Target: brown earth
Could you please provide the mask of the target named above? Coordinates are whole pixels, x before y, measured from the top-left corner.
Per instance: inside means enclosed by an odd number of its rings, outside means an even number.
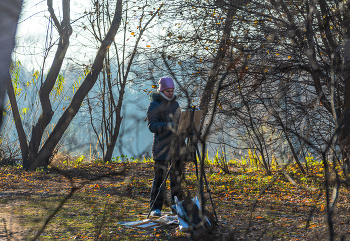
[[[81,217],[84,223],[85,218],[101,217],[101,224],[106,229],[101,229],[100,239],[123,240],[127,237],[131,240],[190,240],[190,233],[179,232],[177,225],[154,230],[141,231],[132,229],[127,229],[118,225],[116,221],[142,219],[148,211],[148,199],[153,172],[151,164],[135,163],[116,163],[107,165],[93,164],[74,166],[62,166],[57,170],[51,167],[48,171],[26,172],[16,167],[0,167],[0,240],[25,240],[34,235],[53,212],[63,198],[68,196],[73,187],[77,188],[72,198],[73,202],[81,205],[81,209],[69,209],[65,205],[48,223],[53,225],[46,227],[39,240],[55,240],[64,237],[68,239],[86,239],[93,240],[96,233],[93,228],[85,230],[81,226],[77,226]],[[209,235],[200,236],[201,232],[194,233],[193,239],[204,240],[327,240],[329,236],[329,230],[324,208],[324,194],[322,188],[313,192],[308,192],[294,187],[283,177],[279,178],[274,185],[259,197],[258,193],[264,185],[255,186],[256,177],[263,178],[264,174],[250,172],[231,166],[232,174],[223,174],[216,166],[206,170],[219,222],[217,229]],[[332,222],[335,228],[335,239],[349,238],[350,227],[349,194],[346,189],[342,189],[338,199],[337,207],[334,213]],[[192,179],[194,171],[193,166],[186,166],[186,179],[183,184],[185,190],[196,190]],[[250,212],[254,199],[258,201],[253,213]],[[80,204],[85,198],[84,194],[91,204],[91,212],[89,204]],[[72,219],[73,221],[67,226],[62,225],[62,219],[66,221]],[[43,205],[40,209],[32,209],[34,204]],[[113,207],[113,212],[106,208],[102,209],[103,205]],[[103,219],[102,214],[107,212],[111,213]],[[212,211],[211,206],[207,198],[208,209]],[[53,203],[44,200],[55,200],[59,200]],[[167,203],[163,209],[167,210],[169,205]],[[68,231],[73,235],[65,236]],[[292,176],[297,180],[298,176]]]

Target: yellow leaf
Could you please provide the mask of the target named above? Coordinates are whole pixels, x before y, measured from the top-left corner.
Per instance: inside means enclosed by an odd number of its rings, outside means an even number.
[[[154,89],[156,89],[158,87],[155,85],[150,86]]]
[[[134,32],[132,32],[131,35],[134,35]]]
[[[145,46],[148,47],[152,47],[149,45]]]
[[[288,59],[292,58],[290,57],[292,56],[288,56]]]
[[[325,205],[321,205],[321,210],[319,211],[323,211],[325,207]]]

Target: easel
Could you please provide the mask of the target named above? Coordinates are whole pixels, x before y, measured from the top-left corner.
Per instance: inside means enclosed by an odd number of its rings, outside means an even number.
[[[202,160],[201,157],[198,147],[198,140],[195,135],[197,132],[197,136],[199,136],[198,129],[199,131],[200,120],[202,116],[202,112],[197,116],[195,116],[196,114],[196,110],[194,105],[191,110],[191,114],[190,125],[186,130],[186,134],[187,144],[189,152],[190,159],[194,162],[196,173],[197,180],[199,179],[198,168],[197,158],[198,156],[198,160]],[[209,195],[215,218],[216,223],[218,223],[218,220],[211,194],[211,193],[205,172],[204,171],[203,175],[206,187],[206,190]],[[197,127],[196,129],[195,122],[197,122]],[[200,119],[195,119],[199,117]]]
[[[194,162],[196,173],[197,180],[199,179],[198,174],[198,170],[197,155],[199,160],[201,160],[201,156],[198,147],[198,141],[195,137],[196,132],[198,133],[199,126],[202,114],[202,110],[197,112],[194,106],[188,111],[182,112],[180,119],[178,131],[182,139],[181,144],[187,143],[187,147],[188,153],[185,154]],[[154,204],[162,190],[170,173],[173,163],[171,163],[170,167],[169,167],[164,179],[152,204],[149,211],[147,218],[148,219],[153,208]],[[205,184],[207,188],[206,191],[208,192],[211,203],[215,217],[216,224],[218,220],[211,194],[206,176],[204,171],[204,176]],[[197,123],[197,127],[196,129],[195,123]],[[182,158],[184,157],[179,157]]]

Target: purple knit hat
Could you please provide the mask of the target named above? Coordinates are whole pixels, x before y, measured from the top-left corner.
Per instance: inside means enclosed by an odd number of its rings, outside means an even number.
[[[159,83],[158,81],[159,86],[158,90],[161,92],[167,89],[175,89],[174,83],[172,79],[173,78],[167,77],[162,77],[164,78],[160,78]]]

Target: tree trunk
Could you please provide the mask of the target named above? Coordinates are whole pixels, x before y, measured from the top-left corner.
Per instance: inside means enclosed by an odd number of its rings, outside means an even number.
[[[19,112],[15,94],[12,83],[11,79],[9,79],[7,85],[7,91],[9,98],[12,110],[14,120],[16,129],[18,134],[22,156],[22,158],[27,156],[28,154],[28,147],[26,135],[22,124],[20,114]],[[23,166],[25,167],[28,163],[27,162],[23,162]]]
[[[15,37],[19,16],[21,9],[22,4],[22,0],[2,0],[0,3],[0,65],[0,119],[0,127],[1,129],[4,107],[3,109],[6,90],[6,85],[11,79],[9,71],[10,67],[12,51],[15,45]]]
[[[222,67],[223,62],[230,44],[229,39],[230,41],[230,36],[232,28],[233,18],[235,12],[235,8],[230,7],[228,11],[222,37],[219,45],[217,54],[214,60],[214,64],[209,74],[208,80],[204,88],[203,93],[200,100],[200,104],[199,108],[203,111],[203,118],[208,112],[208,107],[210,102],[212,98],[212,93],[214,89],[216,83],[218,79],[218,76]]]
[[[350,171],[350,136],[349,138],[350,130],[350,24],[350,3],[348,3],[347,6],[346,14],[344,18],[345,21],[344,26],[347,26],[346,33],[344,37],[344,58],[343,75],[345,84],[344,99],[344,106],[343,115],[340,126],[341,132],[339,138],[339,142],[342,152],[343,160],[346,165],[346,169]]]
[[[122,4],[122,0],[118,0],[116,4],[116,8],[113,20],[109,30],[101,44],[101,45],[97,53],[91,70],[73,97],[71,102],[69,106],[66,110],[62,115],[45,143],[39,153],[37,157],[28,170],[34,170],[38,167],[42,166],[46,166],[49,164],[49,160],[56,146],[59,141],[74,117],[77,113],[80,108],[83,101],[85,97],[92,88],[96,82],[97,78],[101,71],[103,66],[103,62],[106,52],[110,45],[113,41],[121,22]]]
[[[204,118],[208,112],[209,104],[212,98],[212,94],[216,83],[217,83],[221,68],[223,67],[224,58],[227,56],[227,52],[231,44],[230,38],[232,27],[233,22],[233,18],[236,12],[236,9],[241,6],[250,2],[250,0],[232,0],[227,3],[223,1],[217,1],[218,6],[222,5],[227,7],[228,9],[224,28],[220,43],[218,47],[217,54],[213,62],[214,64],[209,74],[208,80],[205,86],[200,99],[200,103],[199,108],[203,110],[203,114],[202,118]],[[204,121],[201,122],[203,127]]]
[[[109,91],[111,105],[110,110],[114,109],[114,111],[110,111],[110,116],[108,117],[111,121],[111,128],[107,131],[106,129],[106,134],[107,148],[103,158],[104,162],[107,162],[111,160],[117,139],[119,135],[120,127],[122,121],[121,110],[127,81],[134,58],[137,51],[138,45],[144,33],[148,26],[154,18],[159,12],[163,5],[162,3],[157,10],[147,22],[144,26],[140,32],[136,42],[134,46],[134,49],[131,56],[127,66],[124,74],[119,76],[120,80],[119,84],[120,84],[119,96],[117,104],[114,100],[110,75],[110,71],[108,62],[106,57],[107,73],[108,92]],[[115,112],[115,125],[113,125],[113,115]],[[122,61],[122,65],[124,65],[124,58]],[[118,58],[118,65],[120,64]],[[115,47],[117,51],[117,47],[115,46]],[[103,119],[106,121],[106,118]]]
[[[31,140],[29,144],[29,152],[27,156],[23,160],[24,163],[29,163],[28,165],[23,165],[26,170],[37,156],[39,147],[41,142],[44,131],[51,121],[54,114],[49,97],[52,90],[55,84],[63,63],[69,44],[69,39],[72,33],[72,29],[70,25],[70,0],[64,0],[62,4],[63,12],[63,19],[60,25],[52,8],[52,0],[48,0],[48,8],[52,18],[59,32],[60,36],[59,42],[53,62],[44,83],[43,82],[39,92],[40,101],[42,109],[42,112],[36,124],[32,129]]]
[[[124,88],[123,91],[120,91],[119,99],[117,108],[116,112],[116,123],[114,127],[114,131],[109,144],[108,142],[107,144],[107,148],[106,152],[104,156],[104,162],[110,161],[112,157],[116,142],[119,135],[120,127],[122,121],[122,117],[120,115],[123,99],[123,97],[124,93],[121,94],[121,92],[124,92]]]

